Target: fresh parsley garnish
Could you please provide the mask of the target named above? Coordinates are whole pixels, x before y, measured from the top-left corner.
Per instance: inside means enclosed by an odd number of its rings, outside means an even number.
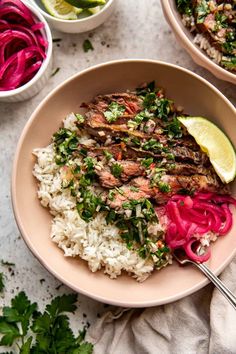
[[[121,105],[116,102],[111,102],[108,107],[108,108],[104,113],[104,115],[106,119],[109,123],[116,121],[120,116],[122,116],[125,111],[125,106]]]
[[[168,124],[166,126],[165,130],[167,133],[169,138],[171,139],[175,137],[176,138],[181,138],[182,136],[182,131],[181,124],[177,118],[175,116],[172,121]]]
[[[146,122],[147,121],[151,118],[153,118],[153,113],[151,113],[146,109],[143,111],[142,111],[135,116],[134,119],[130,120],[129,120],[127,124],[129,128],[137,129],[142,122]]]
[[[1,259],[1,264],[4,266],[15,266],[15,263],[10,262],[2,260]]]
[[[192,13],[192,5],[190,0],[176,0],[178,11],[179,9],[180,13],[186,14],[190,16]]]
[[[87,222],[89,222],[94,216],[94,214],[99,210],[96,208],[103,206],[103,203],[101,198],[93,193],[93,192],[86,188],[81,188],[80,191],[81,195],[81,199],[82,200],[77,203],[77,210],[81,218]]]
[[[154,159],[151,157],[149,158],[142,159],[141,164],[143,166],[147,168],[149,168],[152,163],[153,163]]]
[[[113,156],[108,150],[103,150],[103,153],[107,160],[109,161]]]
[[[89,39],[85,39],[87,40],[84,40],[83,44],[83,48],[84,52],[88,52],[90,50],[94,50],[94,48],[90,40]]]
[[[73,151],[77,150],[79,141],[76,132],[73,132],[68,129],[64,128],[59,129],[53,136],[54,148],[56,153],[56,157],[55,160],[58,165],[62,165],[66,163],[71,155],[72,155]]]
[[[83,123],[85,120],[85,119],[82,115],[77,113],[78,114],[75,114],[76,117],[79,123]]]
[[[161,192],[164,193],[168,193],[172,190],[171,189],[170,185],[161,181],[158,182],[158,187]]]
[[[114,163],[113,165],[112,163],[111,170],[111,171],[114,177],[119,178],[121,176],[123,169],[123,167],[118,163]]]
[[[51,77],[55,76],[60,70],[60,68],[58,67],[52,72]]]
[[[173,101],[165,98],[159,98],[156,94],[155,92],[149,92],[144,98],[143,103],[143,107],[151,113],[152,113],[157,117],[165,121],[167,120],[169,115],[172,111],[172,107]]]
[[[149,93],[154,91],[155,89],[155,81],[151,81],[151,82],[144,86],[145,87],[140,87],[136,88],[136,91],[137,95],[141,96],[145,96]]]
[[[5,286],[4,283],[4,276],[2,272],[0,272],[0,292],[2,292]]]
[[[0,333],[2,337],[0,342],[0,346],[11,346],[15,344],[21,354],[54,354],[58,353],[79,354],[91,354],[93,350],[92,344],[84,341],[85,333],[85,329],[75,336],[71,330],[68,316],[64,313],[73,313],[76,309],[77,294],[72,294],[59,296],[53,299],[46,307],[43,313],[38,312],[37,303],[31,303],[26,294],[22,291],[11,300],[11,306],[7,306],[3,307],[3,314],[0,318]]]

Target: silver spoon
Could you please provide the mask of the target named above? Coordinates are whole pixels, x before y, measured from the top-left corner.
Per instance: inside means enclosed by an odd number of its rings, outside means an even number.
[[[184,250],[180,248],[173,251],[173,256],[181,265],[185,265],[189,263],[193,264],[203,272],[206,276],[217,288],[225,297],[233,307],[236,311],[236,297],[222,282],[218,277],[213,274],[213,273],[205,264],[196,262],[189,259]],[[204,248],[203,247],[200,243],[199,241],[196,241],[194,250],[197,255],[201,254]]]

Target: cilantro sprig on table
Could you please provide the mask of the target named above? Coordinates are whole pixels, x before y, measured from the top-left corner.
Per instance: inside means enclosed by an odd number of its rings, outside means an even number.
[[[44,313],[38,312],[36,303],[31,303],[26,294],[22,291],[11,300],[11,306],[7,306],[3,307],[3,314],[0,318],[0,333],[2,336],[0,342],[0,346],[13,346],[18,349],[20,354],[91,354],[93,350],[93,344],[84,341],[85,333],[85,329],[75,336],[71,330],[68,316],[64,313],[73,313],[76,309],[77,294],[72,294],[59,296],[53,299],[46,307]]]

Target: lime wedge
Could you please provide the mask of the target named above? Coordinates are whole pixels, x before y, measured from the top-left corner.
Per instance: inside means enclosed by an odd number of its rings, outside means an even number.
[[[201,117],[178,117],[178,119],[186,128],[189,134],[192,135],[201,148],[208,156],[216,172],[222,181],[224,183],[228,183],[234,180],[236,173],[236,157],[234,148],[228,138],[216,125],[205,118]]]
[[[88,11],[93,15],[97,13],[101,10],[101,7],[99,6],[95,6],[97,7],[89,8]]]
[[[83,10],[72,6],[65,1],[63,0],[42,0],[42,2],[47,12],[51,15],[57,18],[65,20],[75,20],[77,19],[77,15],[83,11]]]

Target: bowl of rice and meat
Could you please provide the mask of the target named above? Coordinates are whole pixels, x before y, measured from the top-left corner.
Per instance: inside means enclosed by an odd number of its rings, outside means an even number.
[[[217,78],[231,82],[236,84],[236,5],[235,1],[229,0],[224,1],[208,0],[163,0],[162,3],[163,12],[169,24],[172,28],[177,38],[181,44],[188,52],[196,63],[211,71]]]
[[[125,60],[102,64],[86,70],[63,83],[44,100],[27,123],[19,143],[13,169],[12,192],[14,211],[18,225],[27,244],[43,265],[62,281],[74,289],[103,302],[132,307],[149,306],[173,301],[198,289],[207,283],[203,276],[191,268],[182,269],[172,262],[171,251],[176,247],[182,246],[191,258],[191,243],[198,238],[204,247],[217,240],[212,246],[212,255],[198,261],[208,260],[209,268],[218,273],[232,259],[236,245],[233,235],[232,214],[235,210],[228,205],[236,203],[230,195],[231,189],[214,167],[209,158],[186,128],[184,121],[191,116],[205,116],[224,129],[232,141],[236,141],[236,136],[231,128],[235,117],[235,109],[215,88],[204,80],[184,69],[164,63],[144,60]],[[190,99],[188,87],[195,85],[198,93],[193,103]],[[183,90],[178,89],[178,82],[184,82]],[[209,107],[209,100],[216,103]],[[235,172],[228,181],[233,179]]]

